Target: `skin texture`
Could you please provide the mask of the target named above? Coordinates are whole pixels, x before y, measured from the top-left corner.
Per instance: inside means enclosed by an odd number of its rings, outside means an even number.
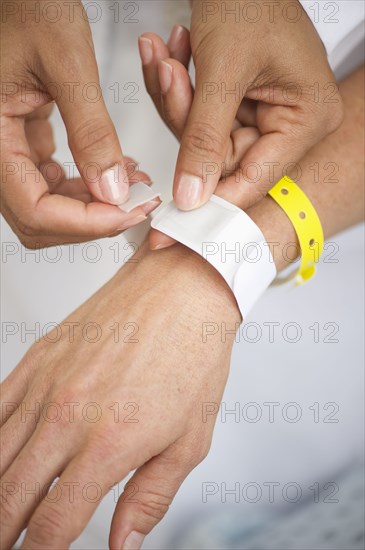
[[[249,0],[208,3],[201,0],[193,0],[192,5],[191,28],[189,32],[181,27],[175,27],[167,44],[151,32],[144,35],[139,39],[146,85],[157,108],[165,121],[181,142],[174,180],[174,200],[179,208],[189,210],[206,202],[215,190],[222,174],[235,172],[231,179],[239,172],[242,204],[244,210],[262,198],[279,179],[284,166],[289,162],[298,162],[310,148],[338,127],[342,120],[343,111],[334,76],[328,64],[325,51],[316,31],[298,1],[293,3],[297,8],[297,22],[291,22],[280,7],[273,11],[263,8],[261,16],[253,23],[249,21],[252,15],[247,12]],[[177,79],[178,69],[188,65],[191,55],[195,68],[195,92],[189,80],[185,82],[179,92],[180,100],[189,97],[190,105],[187,117],[184,121],[165,97],[172,72]],[[267,163],[278,163],[272,174]],[[332,102],[327,99],[329,91],[333,91]],[[238,15],[224,15],[230,10]],[[160,74],[160,81],[155,78],[157,70]],[[313,92],[318,88],[318,98]],[[149,46],[150,54],[144,55]]]
[[[99,77],[90,28],[80,0],[72,3],[72,8],[60,0],[53,3],[59,6],[59,12],[50,10],[45,18],[40,8],[43,2],[14,0],[5,4],[1,25],[1,65],[2,93],[0,125],[2,141],[1,152],[2,172],[1,195],[1,211],[8,223],[24,245],[33,248],[71,242],[78,242],[108,236],[142,221],[146,212],[140,207],[127,215],[114,205],[122,204],[128,197],[129,185],[137,180],[132,159],[124,158],[116,132],[100,92]],[[67,132],[69,144],[76,165],[82,177],[67,178],[62,167],[52,159],[55,147],[49,118],[54,101],[60,110]],[[146,206],[149,212],[159,204]],[[93,101],[99,90],[100,98]],[[139,174],[144,180],[148,176]],[[87,86],[94,82],[92,89]],[[48,21],[58,18],[58,22]]]
[[[330,111],[334,116],[336,121],[343,108],[341,93],[336,93],[329,104],[324,97],[314,104],[308,96],[302,105],[300,101],[293,106],[278,107],[261,101],[255,102],[243,100],[237,113],[224,161],[220,165],[224,170],[215,192],[218,195],[246,210],[250,205],[255,204],[259,196],[265,196],[270,187],[286,173],[291,176],[319,201],[326,195],[321,187],[311,185],[313,174],[310,167],[317,162],[316,156],[327,158],[335,165],[338,158],[330,141],[323,140],[303,158],[299,162],[295,150],[297,139],[299,148],[307,148],[308,130],[313,112],[320,121]],[[147,89],[165,123],[182,143],[180,155],[182,155],[184,139],[197,101],[197,92],[194,92],[188,70],[190,55],[189,46],[193,29],[191,33],[182,27],[174,27],[166,45],[158,35],[150,33],[147,35],[152,45],[153,56],[148,65],[144,67],[144,76]],[[262,130],[260,121],[275,120],[281,124],[275,113],[292,113],[288,135],[273,132],[266,137]],[[245,177],[244,165],[248,162],[253,162],[257,151],[262,151],[263,158],[257,162],[262,167],[260,180],[250,181]],[[152,229],[150,237],[150,241],[152,249],[160,249],[173,244],[174,240]],[[296,126],[295,117],[300,115],[305,118]],[[332,150],[324,150],[326,142],[331,144]],[[300,21],[306,24],[310,23],[304,16]],[[219,105],[215,105],[218,111],[213,115],[219,117]],[[308,128],[300,127],[305,119]],[[313,110],[312,114],[305,112],[309,108]],[[315,66],[311,78],[316,76]],[[268,32],[272,31],[274,25],[270,25]],[[262,144],[267,137],[267,146]],[[288,162],[288,171],[283,169]],[[343,218],[342,210],[337,213]],[[336,149],[340,145],[336,139]],[[309,44],[312,36],[309,32]],[[325,209],[323,215],[329,214]],[[300,63],[296,60],[299,68]]]
[[[29,526],[22,548],[61,550],[69,546],[85,527],[101,498],[91,502],[94,492],[86,499],[83,490],[90,482],[100,488],[100,497],[132,470],[138,468],[117,505],[112,523],[109,543],[111,549],[138,548],[144,536],[162,519],[182,481],[208,451],[214,424],[214,415],[203,421],[201,405],[205,402],[219,402],[227,379],[233,334],[224,342],[217,338],[208,348],[202,341],[202,324],[206,321],[226,324],[233,328],[241,319],[232,293],[218,273],[199,256],[180,245],[176,245],[153,253],[145,244],[138,253],[136,263],[129,264],[65,321],[81,325],[95,319],[102,328],[102,335],[97,342],[91,343],[82,338],[80,329],[75,331],[74,340],[65,329],[59,341],[51,344],[52,334],[35,344],[1,386],[2,407],[1,448],[1,542],[4,549],[10,548],[23,528]],[[343,83],[341,89],[345,105],[345,119],[341,127],[312,150],[301,162],[303,178],[300,183],[317,209],[327,237],[363,219],[364,179],[363,161],[364,71],[362,67]],[[282,253],[286,244],[295,241],[293,229],[285,213],[267,196],[248,212],[271,243],[279,243],[272,250],[279,271],[291,260]],[[334,193],[333,183],[314,182],[310,166],[315,161],[322,164],[334,158],[339,162],[338,182]],[[82,404],[97,402],[103,415],[98,422],[87,422],[81,413]],[[21,493],[20,484],[32,490],[37,482],[43,490],[59,475],[60,479],[47,498]],[[137,403],[137,423],[125,422],[125,403]],[[138,326],[137,342],[129,342],[124,331],[125,324],[133,322]],[[58,422],[48,422],[45,417],[54,417],[56,410],[43,409],[46,403],[56,403],[64,414]],[[121,421],[116,422],[110,407],[116,402],[122,405]],[[110,328],[119,324],[121,337],[117,343]],[[29,414],[22,417],[22,411],[36,408],[38,402],[39,417]],[[72,417],[64,403],[79,402]],[[233,187],[221,187],[229,194]],[[129,499],[131,487],[135,498]],[[70,498],[70,482],[74,490]]]
[[[116,133],[102,97],[96,101],[88,100],[88,83],[95,83],[98,92],[99,78],[90,29],[80,0],[70,6],[58,0],[61,16],[56,23],[37,15],[38,0],[14,0],[6,10],[2,23],[1,39],[3,96],[1,106],[2,162],[1,211],[9,224],[25,246],[33,248],[105,237],[140,222],[143,212],[139,209],[128,215],[110,206],[123,203],[127,199],[130,177]],[[263,197],[275,180],[268,172],[265,162],[279,162],[281,166],[299,160],[305,152],[337,127],[342,119],[342,102],[324,103],[329,91],[326,86],[334,81],[323,47],[311,23],[297,1],[299,20],[295,23],[287,22],[281,11],[268,12],[255,23],[247,22],[247,17],[224,17],[224,12],[238,5],[240,14],[244,14],[249,0],[215,2],[214,14],[207,10],[207,2],[196,0],[192,3],[190,47],[186,42],[186,31],[176,30],[170,41],[171,52],[161,44],[156,51],[153,38],[147,33],[140,41],[141,52],[145,54],[144,70],[147,83],[154,68],[149,51],[163,59],[170,57],[187,65],[191,54],[196,68],[196,92],[190,91],[192,105],[181,135],[181,147],[174,180],[174,198],[181,209],[190,209],[204,203],[215,190],[224,171],[241,170],[245,192],[243,206],[247,208]],[[54,149],[51,126],[48,121],[53,101],[57,104],[66,127],[70,148],[82,178],[66,179],[62,167],[52,160]],[[262,170],[259,185],[253,184],[251,163]],[[172,127],[174,115],[164,105],[166,120]],[[149,90],[159,108],[160,89]],[[292,88],[299,91],[300,99],[292,103]],[[49,20],[59,15],[55,8],[47,12]],[[318,87],[318,98],[314,101],[313,85]],[[238,87],[237,95],[223,93]],[[76,82],[77,86],[70,89],[69,82]]]

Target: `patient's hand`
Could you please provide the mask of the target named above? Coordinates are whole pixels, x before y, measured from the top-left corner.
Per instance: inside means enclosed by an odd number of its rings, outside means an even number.
[[[240,316],[231,291],[214,269],[191,251],[178,244],[171,248],[153,254],[143,249],[137,257],[138,263],[129,264],[92,298],[61,325],[62,337],[54,333],[40,343],[35,345],[1,387],[5,415],[0,433],[2,458],[1,534],[4,547],[9,547],[23,527],[30,525],[24,548],[62,549],[81,532],[99,501],[98,486],[103,494],[133,468],[138,468],[129,490],[118,504],[111,532],[111,548],[121,549],[132,531],[146,535],[162,517],[183,479],[208,450],[214,418],[209,415],[205,424],[202,414],[202,402],[219,402],[226,379],[232,340],[222,342],[218,335],[206,345],[201,338],[204,321],[222,323],[233,329]],[[345,121],[339,130],[316,147],[302,162],[303,173],[301,185],[313,203],[322,221],[324,232],[328,237],[363,219],[364,190],[363,139],[361,124],[364,119],[363,87],[364,73],[363,67],[346,79],[342,86],[346,109]],[[250,209],[249,215],[261,228],[269,244],[278,270],[285,268],[290,261],[287,244],[295,244],[295,231],[287,216],[275,202],[268,197]],[[333,183],[327,179],[319,184],[311,178],[312,162],[325,163],[334,150],[340,162],[339,180],[333,201]],[[40,486],[43,499],[48,485],[60,474],[60,480],[46,501],[38,502],[30,492]],[[103,333],[91,331],[94,320]],[[138,548],[137,541],[128,540],[129,548]],[[32,409],[39,412],[38,423],[31,414]]]
[[[144,34],[140,39],[140,49],[146,86],[162,117],[181,141],[174,181],[174,200],[179,208],[188,210],[204,204],[215,190],[224,171],[235,172],[231,179],[240,195],[242,207],[246,209],[261,199],[282,176],[288,164],[298,162],[307,151],[339,126],[343,113],[341,99],[322,44],[315,29],[298,1],[290,2],[290,6],[259,6],[258,17],[254,17],[252,3],[246,0],[227,2],[205,2],[193,0],[190,37],[186,29],[175,27],[166,46],[158,36],[151,33]],[[182,76],[183,69],[189,65],[190,45],[195,68],[195,93],[190,82]],[[189,102],[188,112],[169,101],[169,86],[176,86],[176,96],[181,103]]]
[[[137,255],[138,262],[129,264],[60,326],[62,337],[52,344],[59,334],[55,331],[33,346],[2,386],[3,411],[12,413],[1,427],[2,476],[1,527],[3,548],[10,548],[26,524],[28,529],[22,548],[64,549],[82,532],[103,495],[136,468],[131,485],[118,502],[111,528],[110,545],[115,550],[124,547],[126,538],[134,531],[127,548],[137,548],[142,539],[162,518],[184,478],[202,459],[209,449],[215,417],[210,415],[205,419],[202,415],[204,402],[220,402],[227,376],[233,336],[228,336],[224,344],[219,337],[205,344],[202,337],[203,323],[225,321],[232,330],[240,318],[234,299],[227,285],[209,264],[181,245],[156,253],[149,252],[146,246]],[[45,499],[48,486],[59,476],[57,484]],[[38,486],[41,496],[27,493]]]

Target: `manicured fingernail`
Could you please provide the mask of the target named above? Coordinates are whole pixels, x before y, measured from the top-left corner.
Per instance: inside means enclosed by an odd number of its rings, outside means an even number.
[[[117,230],[118,231],[122,231],[130,228],[138,224],[147,219],[147,216],[143,214],[139,214],[139,215],[135,217],[130,219],[120,226]]]
[[[180,41],[184,29],[185,28],[180,25],[176,24],[173,28],[170,35],[168,42],[168,43],[171,49],[177,46],[179,41]]]
[[[100,182],[100,188],[104,201],[117,205],[119,205],[127,200],[129,192],[129,183],[128,176],[123,166],[119,164],[117,164],[104,172],[101,177]]]
[[[143,65],[147,65],[152,61],[153,55],[153,46],[152,41],[148,38],[144,37],[140,37],[138,43],[139,43],[139,47],[140,55],[142,62]]]
[[[160,85],[162,93],[165,94],[167,93],[171,85],[172,79],[172,74],[173,70],[172,66],[168,63],[164,61],[160,61],[159,65],[158,66],[158,72]]]
[[[198,177],[189,175],[182,175],[178,181],[177,190],[175,196],[175,202],[179,208],[185,210],[189,210],[197,207],[202,199],[203,189],[203,184],[202,180]]]
[[[145,537],[146,536],[136,531],[132,531],[127,537],[122,548],[122,550],[140,550],[142,544]]]
[[[153,201],[148,201],[148,202],[140,206],[140,207],[146,215],[148,215],[156,209],[161,203],[161,201],[157,200],[151,200]]]
[[[149,248],[153,251],[155,251],[160,250],[171,246],[171,242],[163,244],[161,243],[156,245],[152,247]]]

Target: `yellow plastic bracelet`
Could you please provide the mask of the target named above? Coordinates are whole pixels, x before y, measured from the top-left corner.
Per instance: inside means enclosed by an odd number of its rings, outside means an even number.
[[[317,213],[311,202],[306,195],[292,179],[285,175],[268,193],[275,200],[288,216],[293,225],[296,232],[301,250],[301,262],[299,270],[293,275],[281,281],[285,282],[289,279],[294,278],[297,285],[302,284],[310,279],[315,273],[315,263],[318,262],[323,250],[324,239],[322,226]]]

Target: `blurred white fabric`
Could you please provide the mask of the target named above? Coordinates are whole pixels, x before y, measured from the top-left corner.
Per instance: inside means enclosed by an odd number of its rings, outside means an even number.
[[[326,0],[314,2],[311,0],[299,0],[314,25],[324,44],[332,67],[338,67],[349,56],[364,39],[364,22],[365,6],[364,2],[357,0],[338,0],[335,2],[329,2]],[[290,16],[290,3],[288,3],[287,14],[289,18],[295,19],[296,11]],[[291,8],[293,12],[293,6]]]
[[[234,348],[231,373],[223,399],[226,409],[238,409],[238,417],[232,414],[218,416],[213,445],[209,456],[189,477],[178,494],[168,515],[146,540],[144,548],[169,548],[171,537],[188,517],[226,506],[217,495],[202,502],[202,488],[207,481],[232,487],[234,483],[295,482],[306,488],[317,482],[324,483],[363,452],[364,438],[363,319],[364,240],[363,227],[359,226],[336,237],[328,247],[314,281],[297,289],[270,290],[252,312],[245,330]],[[112,1],[99,1],[100,20],[92,24],[104,95],[120,137],[124,152],[139,161],[142,169],[150,174],[165,198],[171,198],[171,186],[178,145],[160,120],[144,87],[137,46],[137,36],[151,29],[166,38],[174,22],[188,23],[188,2],[148,1],[121,3],[120,22],[113,21]],[[2,322],[24,323],[29,327],[39,322],[41,327],[50,322],[59,322],[98,288],[120,267],[122,261],[114,262],[116,242],[124,257],[123,245],[128,241],[140,241],[147,228],[128,231],[128,236],[72,247],[74,259],[67,246],[55,251],[32,252],[19,249],[2,259]],[[81,550],[107,548],[109,525],[115,502],[114,493],[110,493],[100,506],[84,534],[72,547]],[[3,377],[10,371],[33,341],[30,335],[23,343],[18,333],[2,346]],[[59,114],[53,116],[58,146],[56,158],[62,162],[72,161]],[[246,509],[264,512],[268,505],[267,499],[254,504],[240,503],[243,521]],[[2,219],[2,241],[16,247],[17,239]],[[268,322],[276,322],[274,342],[270,343]],[[267,402],[274,403],[274,421],[270,423]],[[249,420],[261,411],[262,416],[256,423]],[[296,422],[289,421],[299,411],[302,417]],[[113,101],[116,88],[120,91],[119,101]],[[323,421],[332,412],[335,422]],[[297,330],[302,334],[298,342],[293,342]],[[132,91],[137,102],[127,102]],[[90,18],[95,17],[90,6]],[[345,15],[339,10],[338,19]]]

